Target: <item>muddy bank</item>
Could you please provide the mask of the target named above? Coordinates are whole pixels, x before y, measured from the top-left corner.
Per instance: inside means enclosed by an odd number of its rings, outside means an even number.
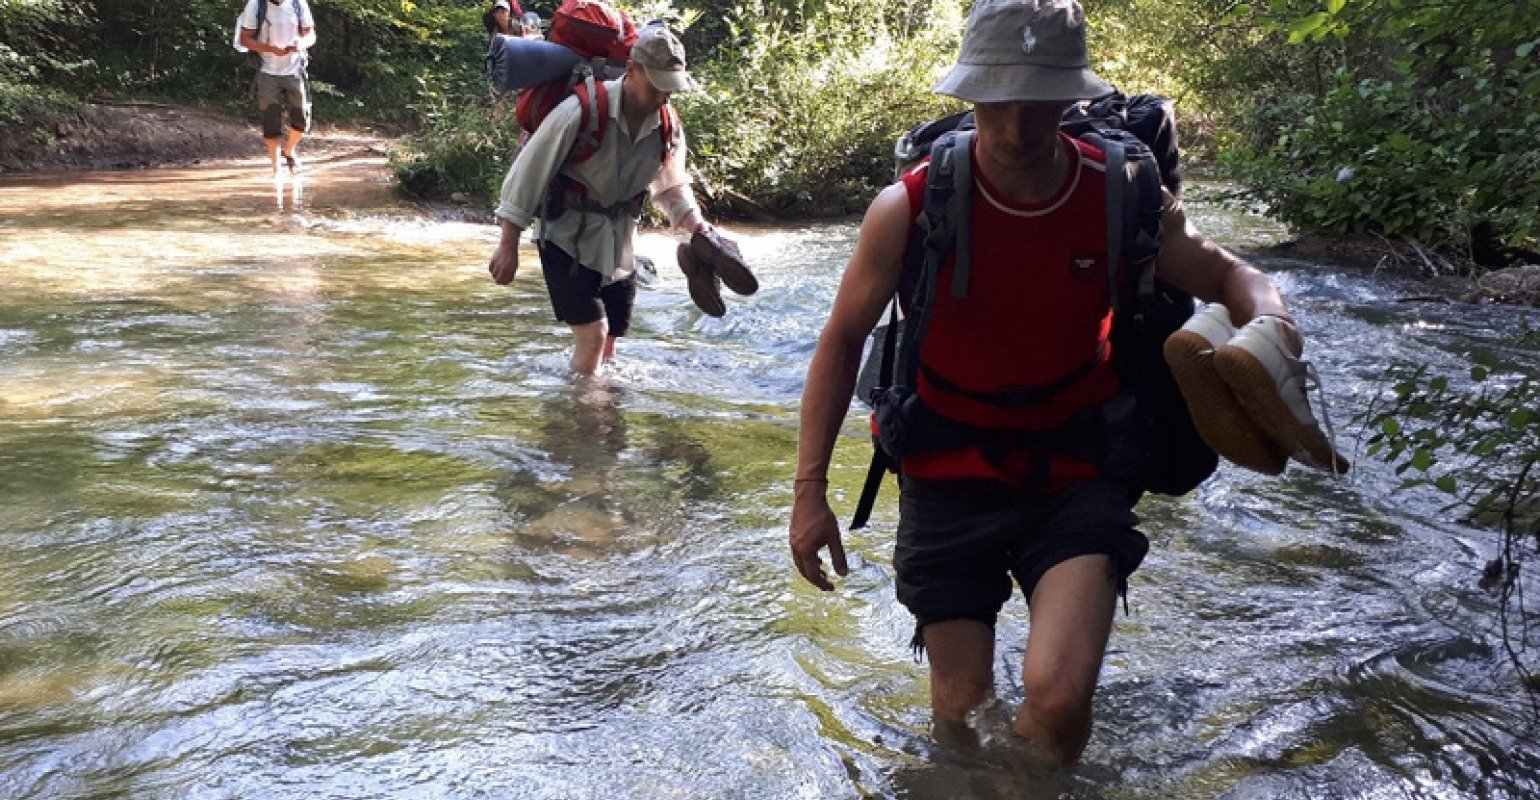
[[[103,103],[92,103],[41,128],[8,125],[0,129],[0,173],[129,169],[202,164],[229,164],[265,160],[266,154],[254,113],[249,118],[229,113],[153,103]],[[345,128],[318,123],[301,145],[301,156],[323,157],[368,150],[384,155],[393,140],[390,133],[367,127]]]

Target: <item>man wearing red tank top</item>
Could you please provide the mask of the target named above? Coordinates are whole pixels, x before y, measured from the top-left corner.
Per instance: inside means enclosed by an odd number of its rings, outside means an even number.
[[[986,428],[1051,429],[1120,391],[1107,355],[1111,321],[1107,264],[1105,171],[1103,153],[1058,131],[1067,104],[1108,94],[1111,88],[1088,68],[1082,10],[1076,0],[978,0],[971,10],[958,61],[934,90],[973,103],[978,128],[972,151],[971,284],[962,300],[941,289],[919,351],[918,396],[937,413]],[[1094,466],[1055,454],[1045,485],[1025,482],[1029,453],[982,454],[973,446],[903,458],[896,565],[898,598],[916,617],[915,645],[929,652],[933,717],[938,735],[971,737],[966,716],[992,693],[995,617],[1011,594],[1013,577],[1028,601],[1030,621],[1022,671],[1025,699],[1012,726],[1037,755],[1058,766],[1075,762],[1090,738],[1092,701],[1118,598],[1149,547],[1132,509],[1138,494],[1101,476]],[[919,169],[880,193],[870,206],[811,363],[803,393],[790,547],[800,575],[823,590],[834,589],[819,555],[827,547],[835,574],[848,573],[840,531],[827,499],[827,470],[834,443],[847,413],[864,343],[898,285],[925,178]],[[1280,317],[1295,354],[1300,346],[1279,292],[1261,272],[1209,242],[1188,224],[1176,200],[1167,193],[1157,275],[1200,299],[1224,302],[1239,324],[1260,316]],[[976,402],[968,394],[1050,383],[1089,365],[1047,404],[1006,409]],[[949,262],[936,285],[949,286]]]

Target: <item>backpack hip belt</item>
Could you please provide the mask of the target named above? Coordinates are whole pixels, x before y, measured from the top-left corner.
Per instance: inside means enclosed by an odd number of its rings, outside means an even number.
[[[643,191],[629,198],[610,204],[600,204],[589,197],[587,187],[580,182],[567,176],[560,176],[549,185],[544,199],[542,219],[553,220],[569,212],[577,212],[597,214],[617,221],[625,219],[637,219],[641,215],[647,194]]]

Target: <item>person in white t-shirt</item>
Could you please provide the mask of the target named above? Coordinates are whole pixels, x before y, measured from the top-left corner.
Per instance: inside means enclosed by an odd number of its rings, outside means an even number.
[[[255,84],[262,130],[272,167],[276,175],[285,164],[291,173],[298,173],[301,166],[295,150],[311,123],[311,106],[305,69],[308,61],[307,51],[316,41],[314,22],[307,0],[247,0],[240,22],[242,46],[261,55],[262,63]],[[259,22],[259,3],[265,3],[266,7]]]

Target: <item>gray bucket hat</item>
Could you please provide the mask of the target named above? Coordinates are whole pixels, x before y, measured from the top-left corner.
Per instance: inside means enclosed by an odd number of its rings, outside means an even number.
[[[957,62],[931,90],[973,103],[995,103],[1029,101],[1072,101],[1101,97],[1114,89],[1090,69],[1085,37],[1085,15],[1078,0],[977,0],[969,14]]]

